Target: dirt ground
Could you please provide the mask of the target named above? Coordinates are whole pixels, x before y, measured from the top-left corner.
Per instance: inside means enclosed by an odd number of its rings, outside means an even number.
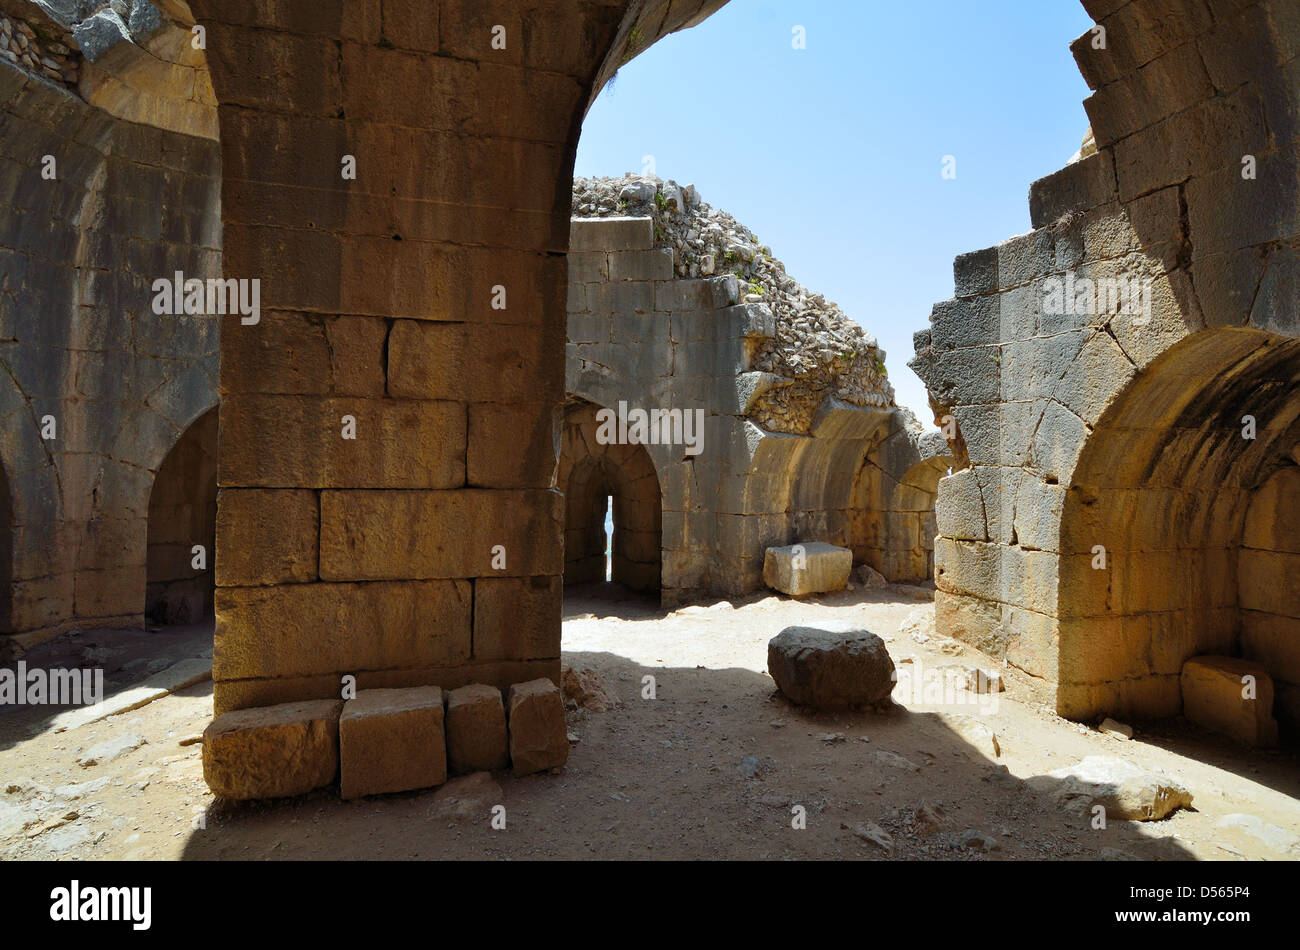
[[[0,708],[0,859],[526,859],[530,858],[767,859],[1294,859],[1300,856],[1300,762],[1295,751],[1250,752],[1177,721],[1134,725],[1135,737],[1126,741],[1054,716],[1042,685],[1013,669],[1002,669],[1007,686],[994,711],[922,703],[910,694],[888,711],[815,715],[786,703],[765,671],[767,641],[789,624],[848,624],[881,634],[900,670],[1000,664],[937,637],[923,643],[899,626],[932,597],[924,588],[895,587],[844,592],[805,602],[766,596],[666,612],[640,599],[610,600],[590,589],[567,599],[563,636],[566,663],[594,669],[621,704],[606,712],[570,712],[571,759],[561,773],[516,778],[504,772],[466,792],[460,786],[344,802],[331,789],[280,803],[215,804],[202,779],[200,745],[193,741],[211,719],[211,682],[200,683],[104,721],[55,732],[56,707]],[[1025,781],[1090,755],[1112,755],[1164,773],[1192,790],[1194,805],[1154,822],[1109,821],[1105,829]],[[154,631],[82,631],[44,645],[24,658],[29,665],[103,664],[112,694],[181,659],[211,655],[210,625]],[[133,750],[84,767],[77,762],[91,747],[129,735],[146,741]],[[505,829],[492,828],[493,805],[505,806]],[[644,698],[646,676],[653,676],[654,698]]]

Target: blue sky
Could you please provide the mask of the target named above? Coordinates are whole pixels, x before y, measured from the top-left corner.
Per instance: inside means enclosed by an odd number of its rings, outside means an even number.
[[[905,363],[912,357],[912,333],[926,326],[933,303],[953,296],[952,258],[1030,230],[1027,195],[1030,182],[1061,168],[1079,146],[1089,122],[1080,102],[1089,94],[1067,45],[1093,25],[1077,0],[919,0],[901,4],[879,0],[733,0],[701,25],[665,38],[621,69],[613,86],[602,91],[585,120],[575,175],[617,175],[641,169],[643,155],[654,155],[657,175],[697,185],[705,201],[732,214],[769,244],[792,276],[829,299],[880,339],[899,402],[930,424],[924,387]],[[943,180],[940,167],[947,154],[956,157],[956,180]],[[807,49],[792,49],[794,26],[805,27]]]

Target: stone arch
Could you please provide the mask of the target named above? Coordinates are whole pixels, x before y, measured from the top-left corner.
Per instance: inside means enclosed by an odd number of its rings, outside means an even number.
[[[644,445],[604,444],[597,439],[599,406],[584,400],[571,402],[565,414],[557,482],[565,496],[565,585],[606,580],[606,499],[613,498],[613,531],[611,561],[612,581],[634,591],[658,592],[661,586],[662,558],[662,507],[659,481],[654,464]]]
[[[190,425],[177,440],[158,469],[149,498],[145,614],[163,623],[194,623],[212,608],[217,494],[217,409],[210,409]],[[195,545],[202,545],[205,568],[196,570],[193,566]]]
[[[1300,341],[1245,327],[1199,332],[1160,355],[1123,390],[1099,420],[1081,452],[1066,494],[1060,528],[1058,710],[1069,717],[1086,718],[1105,713],[1153,717],[1177,714],[1181,707],[1179,676],[1185,660],[1200,654],[1243,656],[1261,661],[1278,683],[1279,708],[1294,700],[1300,662],[1300,608],[1294,579],[1300,575],[1300,545],[1285,526],[1296,521],[1300,424]]]

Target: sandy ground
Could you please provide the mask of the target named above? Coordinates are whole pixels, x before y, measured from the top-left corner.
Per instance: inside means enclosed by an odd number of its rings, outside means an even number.
[[[639,599],[603,600],[592,589],[568,598],[563,638],[566,663],[594,669],[621,704],[607,712],[571,711],[571,757],[563,772],[518,778],[502,772],[475,792],[426,791],[343,802],[329,789],[287,802],[215,804],[202,779],[200,745],[188,744],[211,719],[211,683],[201,683],[105,721],[57,732],[50,726],[57,709],[0,707],[0,858],[123,859],[519,859],[523,858],[880,859],[1294,859],[1300,856],[1300,760],[1294,750],[1250,753],[1180,722],[1135,723],[1136,736],[1127,742],[1054,716],[1041,685],[1010,668],[996,710],[919,703],[912,695],[889,711],[815,715],[786,703],[765,671],[767,641],[787,625],[840,623],[864,627],[884,636],[900,669],[999,664],[936,638],[920,644],[899,625],[931,596],[919,587],[836,593],[807,603],[764,596],[666,612]],[[1195,806],[1154,822],[1110,821],[1103,831],[1024,779],[1103,753],[1160,771],[1192,790]],[[211,655],[210,626],[156,631],[84,631],[43,646],[25,658],[29,665],[103,662],[112,693],[181,658]],[[76,760],[97,744],[130,735],[146,743],[113,759],[82,767]],[[505,829],[492,828],[493,805],[505,806]],[[1000,755],[990,745],[973,718],[996,734]],[[654,676],[654,699],[643,698],[645,676]]]

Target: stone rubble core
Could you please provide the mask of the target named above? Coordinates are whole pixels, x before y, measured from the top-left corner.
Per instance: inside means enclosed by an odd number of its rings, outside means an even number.
[[[565,766],[569,743],[561,690],[549,679],[542,678],[510,686],[508,706],[503,704],[499,688],[476,683],[445,693],[437,686],[361,690],[348,701],[315,700],[241,709],[219,715],[203,733],[204,780],[219,799],[244,800],[292,797],[339,782],[339,794],[345,799],[443,786],[450,774],[474,774],[512,767],[516,777]]]
[[[740,302],[765,305],[774,317],[773,331],[754,356],[752,369],[771,378],[747,408],[747,415],[769,431],[807,434],[820,405],[829,396],[857,406],[888,408],[894,406],[894,393],[885,373],[885,354],[874,337],[850,320],[836,304],[809,290],[786,274],[785,266],[772,256],[772,249],[730,215],[705,203],[693,185],[680,186],[671,180],[629,174],[621,178],[576,178],[573,189],[574,218],[651,217],[655,246],[672,249],[671,274],[686,279],[727,275],[735,277]]]
[[[28,22],[0,14],[0,57],[40,77],[67,87],[76,87],[79,77],[81,57],[75,49],[71,48],[60,38],[49,38],[41,36]]]
[[[756,356],[776,332],[774,314],[764,302],[743,302],[735,275],[676,276],[670,248],[655,245],[653,217],[572,218],[570,232],[565,408],[556,485],[565,493],[564,584],[582,584],[606,579],[606,499],[614,498],[611,580],[634,591],[656,592],[668,608],[712,596],[739,596],[761,589],[765,549],[807,538],[851,549],[854,561],[869,566],[892,582],[925,583],[932,575],[933,501],[938,480],[952,462],[949,446],[938,431],[925,432],[907,409],[858,406],[823,392],[804,434],[769,431],[749,414],[754,403],[780,379],[754,368]],[[641,411],[670,422],[637,437],[635,445],[612,426],[602,433],[601,418],[623,420]]]

